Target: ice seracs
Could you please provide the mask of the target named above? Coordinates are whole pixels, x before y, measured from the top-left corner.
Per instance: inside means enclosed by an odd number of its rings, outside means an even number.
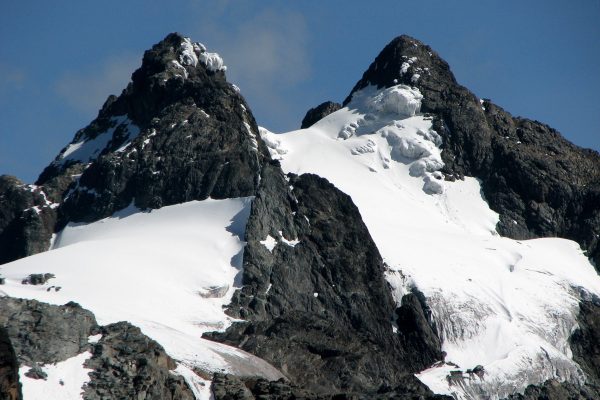
[[[210,71],[214,72],[219,71],[224,71],[228,68],[225,65],[223,60],[219,54],[214,52],[207,52],[207,47],[198,42],[192,42],[190,38],[184,38],[177,52],[177,59],[171,60],[170,62],[174,69],[179,72],[174,74],[186,79],[188,78],[189,74],[185,67],[196,68],[199,61]]]
[[[309,128],[277,135],[277,147],[285,148],[288,152],[280,154],[282,169],[295,174],[313,173],[324,177],[352,197],[389,269],[386,275],[398,305],[404,295],[414,290],[424,294],[446,354],[446,362],[421,372],[417,377],[436,392],[451,395],[460,399],[499,399],[552,379],[580,384],[586,378],[572,357],[568,339],[576,327],[581,293],[600,295],[600,278],[575,241],[553,238],[519,241],[501,237],[495,231],[499,216],[491,210],[481,195],[481,187],[477,180],[469,177],[453,182],[446,181],[442,173],[441,136],[432,129],[430,116],[419,114],[420,93],[416,89],[399,85],[381,90],[370,86],[355,94],[347,106],[327,116]],[[478,366],[479,375],[471,373]]]

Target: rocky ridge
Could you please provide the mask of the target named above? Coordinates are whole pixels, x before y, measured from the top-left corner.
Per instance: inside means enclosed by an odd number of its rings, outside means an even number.
[[[426,300],[417,292],[404,296],[401,308],[395,306],[383,275],[386,267],[351,199],[324,179],[313,175],[285,176],[277,162],[271,159],[249,108],[234,86],[227,83],[221,58],[178,34],[171,34],[145,53],[142,65],[120,97],[110,96],[92,124],[78,132],[73,140],[43,172],[35,185],[26,185],[8,176],[0,179],[0,264],[46,250],[52,234],[70,222],[95,222],[131,204],[146,210],[191,200],[255,196],[245,236],[243,286],[234,296],[227,312],[243,319],[225,332],[209,334],[209,338],[239,347],[274,364],[289,380],[269,382],[262,379],[215,374],[212,389],[216,399],[438,398],[412,375],[443,358],[441,342],[427,312]],[[350,94],[369,85],[386,87],[401,83],[418,87],[424,96],[422,110],[435,116],[435,129],[443,134],[444,177],[457,180],[466,175],[479,177],[488,203],[502,216],[497,230],[506,237],[525,238],[557,235],[577,240],[598,264],[599,191],[599,154],[570,145],[555,131],[541,123],[513,117],[487,100],[482,102],[456,82],[447,64],[428,47],[405,35],[388,44]],[[75,304],[53,306],[33,301],[1,298],[0,319],[21,364],[58,362],[88,350],[93,354],[85,365],[93,370],[83,398],[194,398],[183,378],[172,373],[175,363],[160,346],[127,322],[98,327],[92,314]],[[529,389],[518,398],[598,398],[598,301],[584,298],[580,311],[580,328],[570,337],[574,357],[590,379],[584,388],[553,381]],[[302,125],[311,124],[340,107],[329,101],[310,111]],[[91,334],[103,335],[97,344],[88,343]],[[9,377],[9,391],[16,387]]]
[[[412,374],[442,359],[441,343],[426,317],[421,302],[408,300],[397,310],[384,276],[385,266],[356,207],[349,198],[324,179],[313,175],[290,176],[286,179],[275,161],[263,169],[261,184],[253,205],[246,231],[247,244],[244,255],[243,288],[235,294],[229,309],[232,315],[241,317],[246,321],[235,324],[223,334],[215,333],[211,337],[242,348],[270,362],[277,367],[295,384],[311,392],[332,395],[338,393],[375,393],[383,388],[391,388],[402,379],[408,382],[415,379]],[[397,323],[397,332],[392,331]]]
[[[380,88],[392,86],[401,83],[417,87],[423,95],[422,112],[434,114],[436,118],[434,126],[444,139],[442,155],[446,179],[459,179],[464,175],[480,178],[485,197],[491,208],[501,215],[497,230],[502,235],[517,239],[559,236],[577,241],[596,264],[600,266],[600,210],[598,206],[600,199],[600,153],[578,147],[567,141],[555,130],[540,122],[513,116],[488,100],[480,100],[466,88],[458,84],[447,63],[431,48],[415,39],[405,35],[392,40],[380,53],[342,104],[347,105],[355,92],[370,85]]]

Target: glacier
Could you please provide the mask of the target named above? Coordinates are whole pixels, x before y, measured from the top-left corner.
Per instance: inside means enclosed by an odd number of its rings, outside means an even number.
[[[432,130],[431,116],[419,113],[420,94],[417,89],[399,86],[381,90],[371,86],[357,92],[347,106],[327,116],[309,128],[280,134],[262,131],[272,155],[277,155],[285,172],[297,174],[314,173],[327,179],[352,198],[388,266],[387,277],[398,305],[405,294],[416,290],[424,294],[446,354],[446,361],[419,373],[417,377],[436,393],[447,394],[459,399],[499,399],[524,390],[529,384],[540,384],[551,378],[581,384],[586,380],[584,374],[572,358],[568,338],[577,327],[578,304],[582,294],[600,294],[600,278],[578,244],[570,240],[551,238],[519,241],[499,236],[495,229],[499,216],[489,208],[481,193],[480,183],[473,177],[447,182],[439,170],[442,166],[439,134]],[[471,372],[479,365],[486,371],[482,377]]]

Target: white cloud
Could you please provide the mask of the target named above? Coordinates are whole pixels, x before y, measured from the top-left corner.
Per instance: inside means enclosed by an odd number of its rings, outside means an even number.
[[[101,63],[89,69],[71,72],[64,75],[58,80],[55,86],[56,92],[66,101],[68,105],[75,109],[86,113],[93,114],[97,112],[110,94],[114,94],[119,95],[126,86],[134,70],[141,65],[141,55],[126,54],[118,57],[112,57]]]

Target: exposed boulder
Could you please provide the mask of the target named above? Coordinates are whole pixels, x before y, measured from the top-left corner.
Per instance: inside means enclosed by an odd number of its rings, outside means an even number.
[[[31,274],[22,280],[21,284],[41,285],[45,284],[49,279],[55,278],[55,275],[51,273],[41,273],[37,274]]]

